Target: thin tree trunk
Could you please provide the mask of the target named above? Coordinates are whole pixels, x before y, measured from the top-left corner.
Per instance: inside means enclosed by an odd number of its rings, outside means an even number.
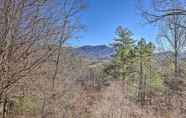
[[[175,70],[175,79],[178,75],[178,55],[177,46],[175,46],[175,56],[174,54],[175,58],[174,56],[175,60],[175,64],[174,62]],[[177,41],[175,39],[175,45],[177,45]]]
[[[138,100],[141,104],[142,106],[142,93],[143,79],[143,66],[142,59],[142,55],[140,55],[140,73],[139,86],[138,96]]]
[[[6,110],[7,102],[7,98],[5,98],[3,104],[3,109],[2,118],[6,118]]]
[[[60,40],[60,44],[58,48],[57,60],[56,61],[54,74],[52,80],[52,89],[54,89],[55,85],[55,81],[58,71],[58,67],[59,69],[58,65],[59,65],[61,50],[62,46],[62,44]]]
[[[150,78],[149,77],[150,81],[149,89],[150,93],[149,100],[149,104],[152,105],[152,90],[151,86],[153,85],[151,85],[152,79],[152,65],[150,63],[150,68],[149,72],[150,70],[149,74]]]
[[[67,18],[65,18],[64,21],[64,23],[62,27],[63,27],[63,30],[59,41],[59,45],[57,54],[57,58],[55,68],[54,74],[52,78],[52,89],[56,88],[55,87],[55,81],[59,68],[59,63],[62,49],[62,46],[65,40],[65,34],[66,36],[65,32],[67,23]]]
[[[144,77],[143,62],[144,61],[143,58],[143,54],[142,49],[143,51],[142,43],[140,46],[140,54],[139,58],[140,64],[140,70],[139,75],[140,73],[139,83],[139,87],[138,98],[138,102],[140,102],[140,105],[143,106],[144,105],[145,95],[145,91],[146,87],[145,89],[146,82],[146,79]]]
[[[45,118],[45,111],[46,101],[46,97],[44,95],[44,97],[41,109],[41,118]]]
[[[175,58],[174,62],[175,70],[174,69],[175,73],[175,78],[177,78],[178,74],[178,45],[177,32],[177,26],[176,22],[178,21],[173,21],[175,22],[174,27],[174,34],[175,32],[174,37],[174,42],[175,40],[174,44],[174,48],[175,52],[174,51],[175,55],[174,53],[174,60]],[[174,20],[177,20],[176,17],[177,16],[174,16]]]

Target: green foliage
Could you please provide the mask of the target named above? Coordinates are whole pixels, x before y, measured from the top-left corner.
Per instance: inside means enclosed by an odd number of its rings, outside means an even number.
[[[106,66],[104,70],[104,71],[106,74],[107,75],[111,75],[110,77],[116,78],[119,79],[125,79],[132,74],[140,73],[139,72],[138,63],[140,59],[143,60],[144,63],[143,64],[147,63],[150,64],[152,59],[154,48],[155,50],[155,46],[151,43],[152,42],[146,43],[145,39],[142,38],[137,44],[136,46],[135,42],[136,41],[132,38],[133,34],[131,31],[126,28],[124,28],[121,26],[119,26],[116,30],[116,36],[115,36],[113,45],[116,50],[116,54],[112,64]]]
[[[36,97],[32,96],[28,97],[21,97],[18,99],[17,100],[16,105],[18,112],[22,112],[35,113],[38,111],[39,111],[39,105],[38,107],[39,101],[40,100]]]
[[[119,71],[119,65],[117,65],[117,63],[113,61],[112,63],[105,65],[104,66],[103,72],[104,78],[104,79],[108,80],[109,78],[109,80],[119,78],[120,73],[119,73],[118,69]]]
[[[118,79],[124,79],[122,80],[126,79],[127,75],[131,73],[130,71],[132,71],[130,65],[131,67],[131,63],[133,63],[133,59],[135,55],[134,54],[134,50],[135,42],[132,37],[133,35],[131,31],[126,28],[124,28],[121,26],[119,26],[116,30],[116,38],[115,36],[113,45],[115,48],[117,53],[116,53],[114,61],[114,64],[117,65],[117,72],[118,72],[120,76],[119,75]]]
[[[160,91],[160,89],[163,89],[163,81],[161,75],[155,70],[154,65],[155,65],[154,54],[153,55],[155,48],[154,44],[150,42],[146,42],[144,38],[141,38],[136,44],[132,36],[133,36],[132,32],[125,28],[121,27],[123,26],[119,26],[116,31],[116,36],[114,39],[113,47],[114,46],[116,50],[116,54],[111,64],[107,65],[104,70],[104,72],[107,78],[112,79],[118,79],[127,80],[128,84],[128,94],[131,99],[136,100],[144,104],[145,98],[151,94],[153,90],[157,90]]]
[[[132,56],[133,53],[132,52],[133,49],[135,44],[134,44],[135,42],[132,37],[133,36],[132,32],[127,29],[128,28],[122,28],[124,27],[120,26],[116,29],[116,37],[114,39],[115,43],[114,41],[113,45],[115,48],[117,52],[116,57],[120,62],[124,62],[123,61],[128,59],[131,55]]]
[[[147,43],[146,42],[144,38],[142,38],[138,43],[136,47],[135,48],[135,53],[137,58],[143,58],[141,59],[145,62],[148,62],[152,60],[152,58],[155,47],[151,42]]]
[[[160,91],[163,89],[163,80],[160,74],[155,74],[151,80],[150,85],[151,83],[150,87],[151,85],[152,89]]]

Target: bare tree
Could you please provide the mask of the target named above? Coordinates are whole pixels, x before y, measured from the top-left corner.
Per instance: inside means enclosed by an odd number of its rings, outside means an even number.
[[[62,7],[60,8],[62,12],[60,17],[63,19],[60,23],[60,29],[61,33],[59,38],[58,41],[58,45],[56,61],[55,67],[54,74],[52,78],[52,88],[56,87],[55,86],[55,81],[58,71],[59,62],[61,58],[60,59],[62,52],[63,46],[66,41],[71,38],[74,37],[74,33],[81,30],[84,27],[78,21],[79,14],[85,7],[85,2],[82,0],[62,0],[61,5],[62,3]]]
[[[186,10],[185,8],[186,4],[184,1],[184,0],[151,0],[150,4],[151,4],[152,9],[144,9],[140,11],[142,11],[142,15],[146,20],[149,23],[159,23],[162,31],[159,38],[164,40],[162,41],[164,45],[165,47],[166,45],[167,50],[172,51],[174,55],[174,64],[175,68],[174,69],[175,77],[179,76],[178,75],[179,68],[178,61],[179,54],[183,49],[185,45],[185,29],[186,23],[185,25]],[[162,29],[163,27],[163,31]]]
[[[186,14],[186,7],[185,9],[186,4],[184,0],[151,0],[147,2],[149,6],[147,7],[149,8],[145,8],[145,6],[141,6],[140,8],[142,15],[146,20],[147,21],[149,22],[147,23],[156,23],[160,21],[161,22],[162,20],[167,18],[167,17],[176,15],[176,16],[180,15],[178,16],[185,16]],[[179,26],[184,27],[185,27],[185,25],[179,24]],[[140,0],[138,1],[143,4],[144,3]]]
[[[163,44],[164,43],[166,50],[167,50],[171,51],[174,55],[174,73],[175,77],[179,76],[180,71],[179,62],[179,58],[180,54],[183,50],[185,46],[186,42],[186,32],[185,28],[181,27],[180,27],[176,24],[181,24],[185,25],[185,20],[186,20],[184,16],[174,16],[176,15],[168,17],[164,22],[163,22],[160,34],[159,35],[160,41],[161,39]]]
[[[45,41],[47,41],[55,39],[59,39],[59,35],[61,37],[60,46],[69,36],[63,34],[75,29],[71,26],[77,27],[74,25],[72,25],[70,18],[79,11],[79,7],[76,11],[76,2],[68,0],[64,0],[64,4],[67,4],[71,3],[71,7],[68,7],[70,14],[67,14],[65,10],[61,11],[62,9],[55,8],[49,0],[0,0],[0,18],[1,16],[0,23],[0,97],[1,103],[6,101],[7,97],[7,94],[11,93],[11,90],[15,89],[16,85],[23,80],[29,78],[31,74],[36,71],[47,58],[54,53],[58,49],[49,47],[42,50],[39,45],[43,45]],[[51,8],[52,13],[47,12]],[[62,16],[58,16],[61,12]],[[64,30],[68,27],[68,31]],[[63,8],[68,8],[64,5]],[[5,118],[5,112],[3,116]],[[6,112],[6,109],[3,111]],[[51,41],[52,43],[55,41]]]

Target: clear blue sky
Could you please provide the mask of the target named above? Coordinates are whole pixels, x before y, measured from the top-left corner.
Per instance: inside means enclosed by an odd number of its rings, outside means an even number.
[[[155,42],[156,35],[157,33],[156,28],[150,25],[144,25],[144,22],[142,18],[139,13],[137,6],[138,5],[137,0],[87,0],[88,2],[88,7],[81,15],[81,22],[87,26],[87,31],[80,33],[80,39],[72,40],[69,43],[73,45],[79,46],[84,45],[95,45],[110,44],[113,40],[114,35],[115,37],[115,30],[119,24],[120,25],[121,25],[128,28],[129,29],[134,33],[134,37],[136,40],[142,37],[144,37],[146,40]]]

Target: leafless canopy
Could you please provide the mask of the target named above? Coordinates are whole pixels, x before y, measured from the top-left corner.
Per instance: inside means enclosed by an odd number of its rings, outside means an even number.
[[[186,7],[185,9],[186,4],[185,0],[152,0],[150,1],[146,1],[149,6],[147,7],[149,8],[146,8],[143,6],[140,8],[142,12],[141,12],[143,17],[149,22],[147,23],[154,23],[158,22],[163,19],[164,19],[169,16],[177,15],[182,16],[186,15]],[[184,25],[183,27],[185,27]]]
[[[72,37],[72,34],[79,29],[80,26],[76,16],[83,7],[84,9],[84,5],[78,3],[82,3],[81,0],[0,0],[0,100],[8,92],[21,80],[29,77],[29,75],[38,68],[45,59],[56,51],[56,49],[49,48],[42,50],[40,45],[45,45],[45,49],[47,47],[45,42],[55,43],[55,40],[59,40],[63,42]]]

